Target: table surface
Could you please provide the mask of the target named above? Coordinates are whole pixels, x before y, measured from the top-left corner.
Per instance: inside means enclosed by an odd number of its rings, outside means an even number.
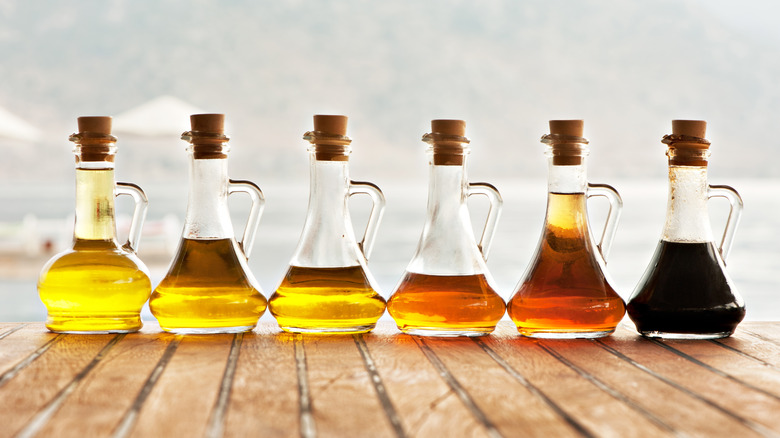
[[[535,340],[519,337],[511,323],[502,322],[493,335],[474,339],[419,338],[400,334],[391,323],[382,323],[372,334],[331,336],[285,334],[269,321],[248,334],[177,336],[161,332],[149,322],[140,333],[124,335],[70,335],[49,333],[41,323],[0,323],[0,436],[126,436],[217,437],[221,436],[388,437],[642,436],[780,436],[780,322],[743,323],[732,338],[709,341],[657,341],[640,338],[630,326],[621,326],[613,336],[597,340]]]

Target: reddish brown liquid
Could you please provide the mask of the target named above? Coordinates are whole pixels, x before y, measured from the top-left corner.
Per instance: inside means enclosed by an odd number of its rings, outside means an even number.
[[[445,276],[429,275],[407,272],[397,289],[388,302],[388,310],[401,331],[412,334],[451,335],[477,335],[491,333],[505,312],[505,303],[489,284],[484,275]]]
[[[570,337],[597,337],[611,333],[625,314],[625,303],[607,282],[596,253],[597,249],[592,245],[585,220],[585,194],[559,194],[551,193],[548,205],[547,222],[539,247],[523,282],[508,303],[508,312],[521,334],[529,336]]]

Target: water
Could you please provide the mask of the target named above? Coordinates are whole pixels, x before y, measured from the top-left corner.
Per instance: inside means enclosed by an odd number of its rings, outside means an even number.
[[[748,320],[780,320],[780,300],[778,296],[780,256],[780,180],[732,180],[727,181],[739,191],[745,202],[745,211],[726,265],[746,303]],[[658,242],[665,217],[667,184],[664,179],[641,181],[609,181],[622,195],[625,206],[607,266],[616,290],[624,299],[628,299],[647,265]],[[502,193],[505,203],[488,263],[499,292],[504,299],[508,299],[530,260],[542,230],[546,197],[546,181],[541,180],[502,180],[492,181]],[[267,298],[278,285],[286,270],[302,229],[307,207],[308,184],[301,181],[290,189],[289,182],[258,182],[267,197],[267,206],[260,224],[250,265]],[[399,280],[416,247],[424,221],[428,181],[418,180],[382,187],[387,198],[387,208],[369,265],[380,286],[383,296],[388,297]],[[73,213],[73,186],[65,185],[55,187],[31,186],[23,188],[0,188],[0,197],[5,207],[0,214],[0,222],[21,221],[26,214],[33,213],[41,218],[64,218]],[[45,309],[38,299],[35,284],[38,266],[27,266],[0,279],[0,321],[41,321],[45,319]],[[144,185],[150,200],[149,220],[159,220],[166,216],[182,219],[186,208],[186,185]],[[141,239],[140,255],[149,265],[154,285],[162,279],[172,254],[155,255],[148,252],[161,245],[148,241]],[[728,212],[726,200],[714,199],[709,205],[715,235],[719,237]],[[356,234],[361,237],[370,202],[355,196],[351,201]],[[241,233],[248,209],[248,201],[235,194],[230,202],[237,233]],[[607,201],[593,199],[589,205],[594,233],[600,235]],[[487,206],[486,200],[475,197],[470,202],[474,225],[480,232]],[[118,211],[129,213],[131,206],[127,199],[116,202]],[[143,314],[145,320],[153,320],[146,308]],[[45,260],[32,259],[29,263],[42,264]],[[262,319],[272,319],[267,312]]]

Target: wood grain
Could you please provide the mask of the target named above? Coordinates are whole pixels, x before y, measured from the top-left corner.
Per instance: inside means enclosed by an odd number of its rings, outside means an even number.
[[[157,436],[204,436],[208,420],[217,398],[233,335],[220,334],[218,335],[192,335],[184,337],[142,408],[136,424],[133,428],[130,436],[142,437]]]
[[[547,404],[532,393],[497,363],[476,343],[470,339],[455,338],[453,339],[426,339],[422,341],[434,351],[454,377],[465,389],[480,409],[504,436],[512,436],[514,431],[523,430],[529,436],[566,436],[575,435],[575,430],[567,423]],[[501,391],[494,390],[501,387]]]
[[[760,433],[766,433],[768,429],[780,430],[780,418],[777,414],[780,410],[780,401],[713,372],[670,351],[657,343],[638,338],[636,334],[620,327],[614,336],[605,339],[602,344],[632,360],[643,365],[646,370],[658,378],[662,378],[679,388],[699,397],[717,409],[730,414],[744,425]]]
[[[0,376],[1,376],[24,359],[57,336],[44,328],[42,324],[13,324],[6,327],[3,331],[6,335],[0,341]]]
[[[0,422],[3,426],[0,430],[0,436],[11,436],[21,429],[24,425],[79,373],[115,335],[62,335],[57,342],[51,344],[50,348],[0,388]],[[39,333],[30,333],[33,339],[40,341]],[[0,342],[5,342],[12,337],[8,337]],[[42,326],[37,326],[39,332]]]
[[[266,437],[300,437],[297,389],[297,382],[293,344],[293,335],[285,334],[275,327],[268,325],[261,325],[252,333],[245,334],[238,362],[226,418],[225,437],[261,436]]]
[[[391,401],[399,417],[405,434],[410,437],[450,436],[455,437],[488,437],[485,428],[476,420],[442,379],[411,337],[400,333],[393,323],[381,322],[373,334],[363,335],[366,344]]]
[[[368,429],[374,437],[394,437],[393,428],[383,410],[357,347],[351,335],[308,335],[302,336],[306,360],[314,420],[317,436],[326,437],[336,437],[363,436]]]
[[[556,344],[564,343],[570,345],[570,341],[543,342],[517,336],[516,328],[503,326],[493,336],[484,340],[485,344],[499,354],[509,367],[515,370],[531,385],[539,391],[541,397],[547,397],[550,403],[562,411],[559,415],[565,420],[575,423],[589,434],[601,436],[628,437],[673,436],[674,429],[654,421],[657,417],[632,401],[631,392],[625,394],[587,371],[565,360],[560,360],[539,345],[543,343],[557,352]],[[585,341],[573,341],[581,345],[579,349],[593,349],[592,343]]]

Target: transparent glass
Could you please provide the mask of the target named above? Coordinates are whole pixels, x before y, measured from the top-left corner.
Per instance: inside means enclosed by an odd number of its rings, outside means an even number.
[[[730,336],[745,316],[744,303],[725,267],[725,260],[732,245],[734,234],[742,213],[743,203],[738,193],[732,187],[707,185],[707,166],[687,166],[669,165],[669,194],[666,219],[661,239],[648,267],[628,303],[628,313],[641,335],[652,337],[687,339],[709,339]],[[716,246],[710,224],[707,206],[708,200],[714,197],[724,197],[731,203],[731,209],[720,244]]]
[[[136,255],[140,235],[148,204],[146,196],[139,187],[128,183],[115,183],[113,158],[116,148],[114,142],[102,143],[109,150],[104,161],[84,161],[80,159],[81,145],[76,145],[76,215],[72,247],[49,260],[40,273],[37,286],[40,298],[47,309],[46,327],[52,331],[62,333],[122,333],[135,332],[142,327],[140,311],[152,291],[148,269]],[[116,237],[115,196],[130,195],[136,203],[127,242],[120,246]],[[77,142],[78,136],[71,139]]]
[[[622,208],[622,201],[618,193],[608,185],[587,183],[585,157],[587,150],[582,143],[576,156],[580,164],[568,165],[556,165],[549,148],[548,200],[544,227],[538,246],[524,275],[508,303],[508,313],[516,325],[521,335],[542,338],[596,338],[610,335],[625,314],[625,303],[612,287],[606,268],[606,261]],[[594,240],[588,218],[587,199],[598,196],[607,198],[610,208],[599,244]]]
[[[267,307],[267,301],[247,264],[264,204],[263,194],[255,184],[247,181],[230,180],[227,175],[227,158],[194,158],[190,148],[190,182],[189,199],[181,242],[167,274],[155,289],[150,299],[150,310],[165,331],[183,334],[237,333],[252,330]],[[242,240],[236,241],[227,202],[228,195],[237,192],[246,193],[251,197],[252,204]],[[226,154],[228,145],[223,145]]]
[[[402,278],[388,301],[388,310],[401,331],[408,334],[430,336],[479,336],[491,333],[506,310],[505,302],[496,292],[486,262],[503,202],[499,193],[492,185],[485,183],[467,183],[465,151],[461,164],[435,165],[433,157],[433,150],[429,148],[430,163],[427,217],[417,249]],[[479,244],[476,243],[466,199],[473,195],[482,195],[489,199],[490,207]]]
[[[316,155],[317,145],[310,147],[310,193],[308,210],[301,237],[283,280],[269,300],[269,309],[283,331],[301,333],[359,333],[371,331],[387,306],[367,266],[367,260],[371,253],[379,224],[385,208],[385,199],[378,187],[371,183],[351,181],[348,174],[348,163],[347,159],[333,160],[317,160]],[[373,205],[363,237],[357,242],[348,208],[348,199],[355,194],[364,194],[371,197]]]

